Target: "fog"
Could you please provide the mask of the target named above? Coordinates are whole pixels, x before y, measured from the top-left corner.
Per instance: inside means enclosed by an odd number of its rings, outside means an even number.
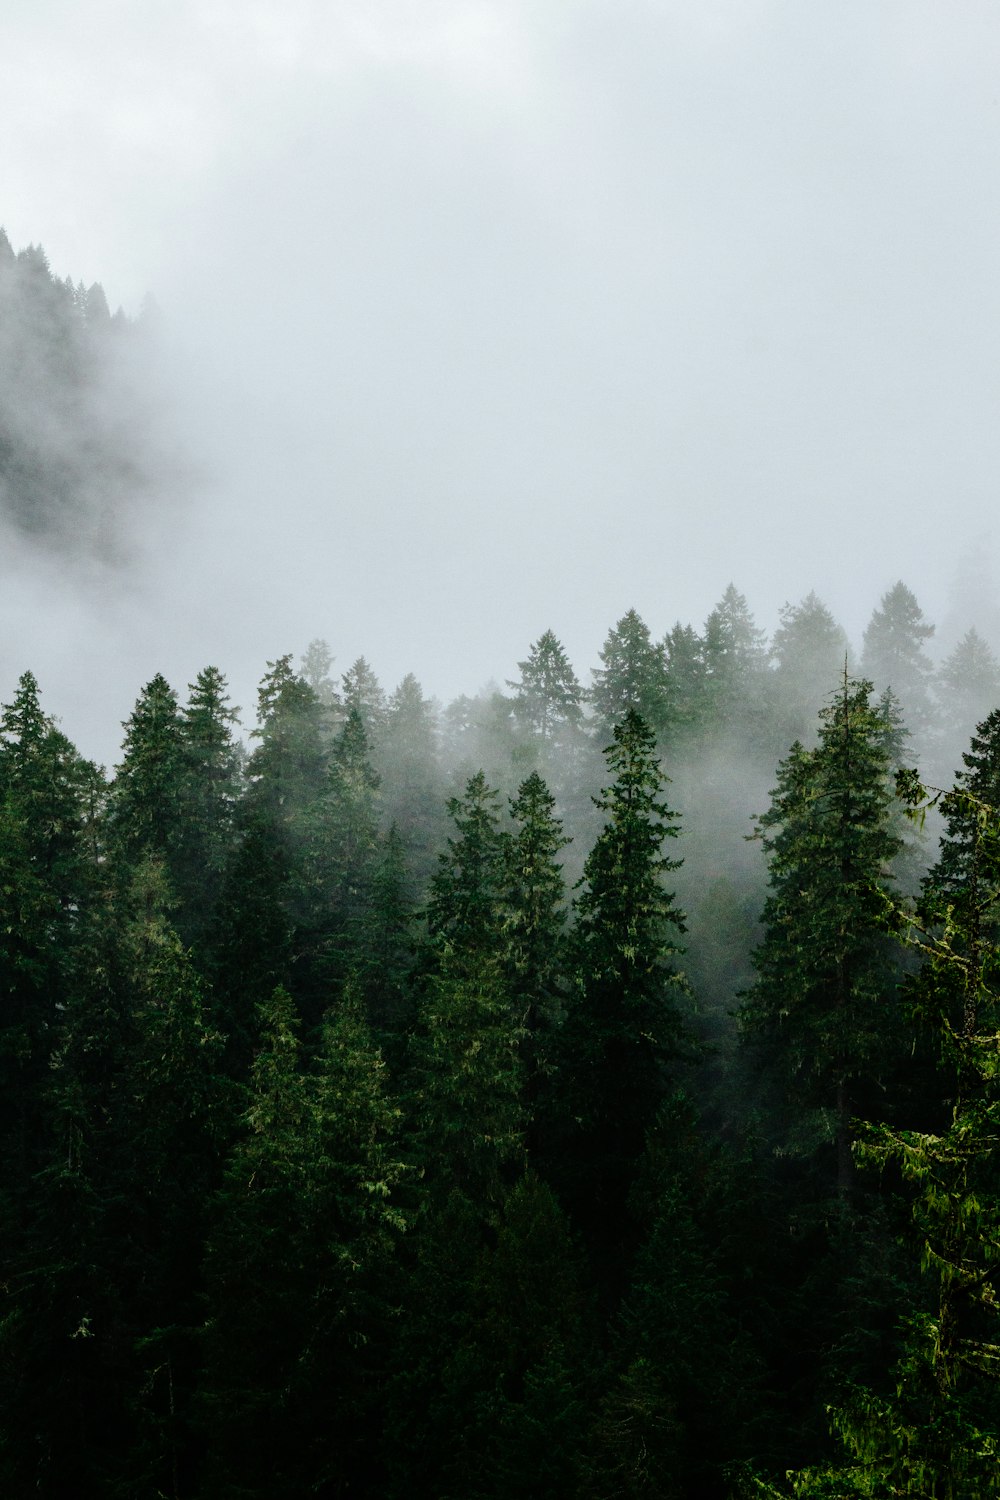
[[[266,660],[325,636],[342,671],[363,652],[389,688],[410,670],[441,699],[510,677],[529,642],[553,628],[585,681],[609,626],[634,605],[658,638],[679,618],[699,627],[731,579],[771,633],[782,604],[816,590],[856,642],[885,588],[904,577],[948,643],[974,622],[999,646],[992,588],[1000,374],[997,359],[1000,104],[994,75],[1000,17],[986,4],[590,3],[272,3],[116,7],[36,0],[8,11],[0,70],[0,217],[15,247],[41,242],[57,274],[103,284],[112,308],[155,297],[158,484],[136,496],[127,555],[102,566],[11,537],[3,570],[3,697],[27,666],[80,748],[109,761],[138,687],[160,669],[180,688],[209,660],[225,670],[245,708]]]

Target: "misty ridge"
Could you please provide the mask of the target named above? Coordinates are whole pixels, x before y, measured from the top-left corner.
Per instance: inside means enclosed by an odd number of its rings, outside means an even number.
[[[58,279],[41,247],[33,244],[16,252],[0,228],[0,524],[36,547],[56,551],[67,566],[97,561],[114,567],[129,557],[132,532],[155,496],[161,499],[169,470],[155,435],[155,399],[148,357],[146,320],[131,321],[120,307],[112,314],[102,287]]]
[[[438,703],[411,672],[389,688],[364,654],[345,664],[322,636],[263,663],[254,709],[233,704],[225,661],[204,666],[184,688],[159,670],[140,684],[111,771],[78,753],[27,660],[0,707],[0,1470],[6,1492],[238,1500],[364,1495],[389,1499],[775,1500],[917,1494],[940,1500],[999,1495],[997,1072],[1000,996],[1000,640],[949,619],[945,646],[903,580],[887,586],[855,643],[814,591],[785,606],[770,636],[733,582],[697,626],[627,611],[609,625],[595,663],[573,663],[558,633],[560,599],[501,684]],[[37,577],[142,578],[142,549],[185,512],[184,440],[158,405],[155,328],[110,312],[102,289],[58,281],[37,246],[15,253],[0,234],[0,527]],[[992,599],[965,599],[968,621],[993,619]]]

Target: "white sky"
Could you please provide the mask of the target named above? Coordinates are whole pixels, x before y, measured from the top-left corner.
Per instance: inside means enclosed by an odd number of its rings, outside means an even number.
[[[633,604],[659,636],[679,617],[698,626],[732,579],[770,630],[782,603],[816,589],[856,638],[883,591],[902,576],[939,624],[955,609],[953,580],[993,566],[1000,451],[1000,9],[964,0],[482,0],[8,0],[0,27],[0,217],[15,247],[40,241],[58,274],[103,283],[111,303],[135,311],[148,290],[161,305],[179,433],[203,473],[178,521],[151,529],[147,566],[94,596],[22,556],[7,567],[0,664],[11,678],[30,665],[82,749],[113,757],[116,727],[144,681],[161,668],[180,689],[209,660],[225,670],[247,706],[266,659],[326,636],[341,671],[363,651],[390,689],[408,669],[443,698],[513,674],[529,643],[551,626],[585,678],[610,625]]]

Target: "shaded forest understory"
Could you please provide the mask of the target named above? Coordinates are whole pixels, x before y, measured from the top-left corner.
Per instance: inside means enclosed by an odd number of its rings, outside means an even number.
[[[786,608],[770,641],[731,586],[700,630],[679,623],[658,641],[634,610],[615,624],[585,689],[552,631],[539,636],[506,687],[439,708],[410,675],[388,696],[363,657],[337,678],[325,643],[268,664],[246,741],[219,670],[203,670],[183,701],[159,675],[139,695],[113,776],[79,757],[25,673],[0,717],[0,1471],[5,1494],[227,1500],[352,1496],[439,1500],[917,1496],[956,1500],[999,1495],[997,1300],[1000,1271],[1000,663],[974,629],[935,667],[925,650],[932,628],[902,582],[875,609],[856,663],[842,629],[814,595]],[[0,232],[0,516],[18,534],[61,555],[128,553],[126,520],[154,470],[123,352],[134,332],[100,291],[57,281],[37,247],[15,254]]]
[[[839,627],[811,595],[766,644],[739,593],[729,588],[701,634],[680,625],[659,645],[634,611],[614,626],[586,694],[552,632],[535,642],[508,689],[436,709],[410,676],[387,698],[363,658],[335,682],[325,643],[269,664],[246,745],[219,671],[202,671],[183,702],[160,676],[138,698],[113,778],[81,758],[44,710],[28,673],[0,720],[2,1275],[0,1470],[8,1494],[229,1497],[989,1496],[998,1493],[995,1297],[1000,1206],[997,1155],[1000,709],[998,662],[973,632],[935,672],[919,605],[900,583],[873,614],[856,676]],[[967,743],[958,780],[939,774],[959,735]]]

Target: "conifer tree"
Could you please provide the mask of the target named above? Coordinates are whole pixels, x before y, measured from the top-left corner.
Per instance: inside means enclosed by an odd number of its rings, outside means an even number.
[[[934,634],[934,626],[927,622],[913,592],[901,580],[884,595],[864,632],[861,670],[879,692],[890,686],[901,702],[908,723],[920,739],[933,724],[934,712],[930,689],[935,671],[923,645]]]
[[[360,716],[371,746],[380,743],[384,727],[387,708],[385,694],[375,673],[365,658],[361,655],[342,677],[342,693],[344,710],[348,712],[353,708]]]
[[[181,716],[182,768],[175,851],[171,862],[181,908],[175,921],[179,931],[189,941],[203,934],[211,921],[219,899],[224,872],[233,854],[236,838],[236,815],[240,791],[241,755],[231,733],[239,712],[229,703],[226,680],[216,668],[210,666],[199,672]]]
[[[394,1200],[404,1167],[394,1144],[399,1112],[387,1097],[384,1066],[368,1032],[357,993],[350,987],[326,1021],[318,1057],[308,1073],[303,1066],[298,1019],[288,993],[279,988],[261,1010],[260,1050],[254,1062],[244,1132],[236,1143],[216,1205],[206,1264],[211,1314],[208,1332],[208,1367],[203,1399],[212,1448],[206,1493],[228,1498],[266,1491],[281,1497],[352,1489],[371,1480],[377,1431],[372,1405],[380,1384],[390,1313],[386,1279],[404,1218]]]
[[[970,629],[938,669],[934,686],[941,714],[941,745],[936,746],[935,762],[942,780],[953,771],[955,761],[963,751],[974,728],[1000,706],[1000,661],[975,629]]]
[[[180,812],[184,773],[183,722],[175,693],[161,673],[155,675],[143,690],[125,727],[122,761],[117,768],[109,799],[108,825],[110,841],[119,858],[129,864],[146,855],[158,856],[169,870],[180,833]]]
[[[503,967],[514,1012],[525,1029],[523,1051],[527,1073],[527,1104],[531,1115],[540,1106],[542,1094],[551,1091],[558,1029],[564,1018],[568,994],[565,886],[558,856],[569,842],[554,811],[555,801],[541,776],[534,771],[523,783],[510,805],[514,831],[507,846],[504,898]]]
[[[425,697],[415,676],[407,674],[390,697],[377,763],[382,779],[382,798],[387,823],[395,825],[406,852],[406,858],[417,886],[422,888],[434,867],[436,852],[444,835],[444,784],[439,761],[437,706]]]
[[[630,1177],[669,1081],[668,1065],[677,1055],[683,1031],[679,1002],[684,987],[674,966],[684,919],[663,879],[680,864],[662,852],[666,840],[677,836],[676,816],[661,797],[665,779],[656,759],[653,733],[636,711],[628,711],[605,754],[613,780],[595,801],[606,822],[585,863],[574,938],[577,991],[567,1016],[562,1066],[566,1166],[552,1165],[576,1178],[570,1191],[601,1238],[624,1244],[625,1205]]]
[[[247,783],[236,812],[236,841],[223,877],[219,903],[207,942],[207,966],[217,1003],[218,1024],[228,1040],[229,1066],[242,1078],[250,1062],[258,1006],[267,1003],[275,988],[290,986],[299,950],[295,940],[297,925],[316,903],[305,869],[305,858],[319,800],[327,785],[328,753],[323,740],[322,708],[312,689],[292,669],[289,654],[271,662],[259,688],[256,744],[247,764]]]
[[[537,736],[543,745],[561,742],[571,737],[582,725],[582,691],[562,644],[551,630],[547,630],[530,648],[526,660],[518,662],[520,679],[506,683],[514,690],[513,705],[514,714],[521,728]]]
[[[429,939],[435,950],[451,949],[459,963],[482,956],[495,957],[499,949],[503,921],[502,904],[508,837],[499,824],[499,794],[488,785],[483,771],[478,771],[468,780],[462,796],[449,799],[447,806],[458,836],[448,838],[446,851],[439,856],[438,868],[431,880],[426,914]]]
[[[698,738],[704,727],[708,710],[707,697],[707,671],[704,653],[704,643],[693,628],[678,621],[666,636],[663,648],[666,661],[669,710],[666,738],[674,751],[688,749]]]
[[[731,583],[705,622],[703,649],[707,687],[712,716],[716,724],[729,729],[734,728],[750,708],[758,706],[762,677],[768,660],[764,633],[757,627],[745,597]]]
[[[856,1153],[865,1166],[898,1171],[910,1199],[913,1223],[912,1248],[933,1291],[929,1306],[917,1304],[907,1320],[902,1350],[887,1392],[854,1386],[830,1412],[831,1425],[844,1450],[843,1460],[790,1474],[791,1492],[802,1500],[828,1497],[920,1496],[935,1500],[994,1499],[1000,1492],[1000,1344],[995,1287],[1000,1261],[1000,1186],[995,1162],[1000,1116],[997,1061],[1000,1014],[1000,956],[994,935],[1000,876],[1000,819],[995,808],[961,787],[945,795],[930,795],[913,772],[901,779],[903,794],[920,815],[939,799],[954,828],[963,828],[966,860],[949,864],[949,901],[942,907],[932,884],[907,933],[924,960],[907,982],[907,1000],[913,1019],[931,1029],[939,1047],[948,1098],[945,1109],[907,1129],[876,1121],[862,1125]],[[785,1492],[760,1484],[757,1493],[775,1496]]]
[[[337,991],[351,974],[360,978],[370,970],[374,958],[366,952],[369,935],[373,883],[380,850],[376,796],[381,781],[368,759],[368,740],[360,713],[351,707],[331,753],[327,787],[305,832],[306,849],[303,896],[299,912],[300,966],[304,973],[297,983],[300,1001],[307,1009],[305,963],[314,970],[310,983],[316,987],[318,1003],[325,987]]]
[[[301,659],[300,666],[300,675],[316,696],[329,715],[338,717],[340,709],[340,696],[330,674],[334,659],[327,642],[321,638],[315,638],[310,643]]]
[[[785,604],[780,612],[780,622],[771,645],[774,668],[772,684],[778,722],[775,738],[781,751],[794,740],[804,740],[814,733],[818,712],[844,669],[849,653],[847,636],[827,608],[813,591],[797,605]]]
[[[870,703],[871,683],[846,678],[841,689],[821,715],[819,742],[811,752],[796,744],[780,767],[771,807],[757,822],[769,865],[771,892],[764,909],[764,937],[754,956],[757,979],[744,1000],[742,1016],[747,1033],[760,1037],[781,1085],[802,1110],[811,1111],[820,1137],[827,1119],[836,1144],[838,1190],[845,1199],[851,1191],[850,1118],[893,1055],[896,1026],[894,950],[889,935],[889,867],[901,844],[892,827],[884,721]]]
[[[598,732],[605,738],[630,710],[642,717],[656,735],[666,722],[669,699],[666,664],[662,649],[653,643],[647,626],[635,610],[631,608],[610,632],[600,653],[602,667],[593,671],[594,682],[590,695],[598,720]]]

